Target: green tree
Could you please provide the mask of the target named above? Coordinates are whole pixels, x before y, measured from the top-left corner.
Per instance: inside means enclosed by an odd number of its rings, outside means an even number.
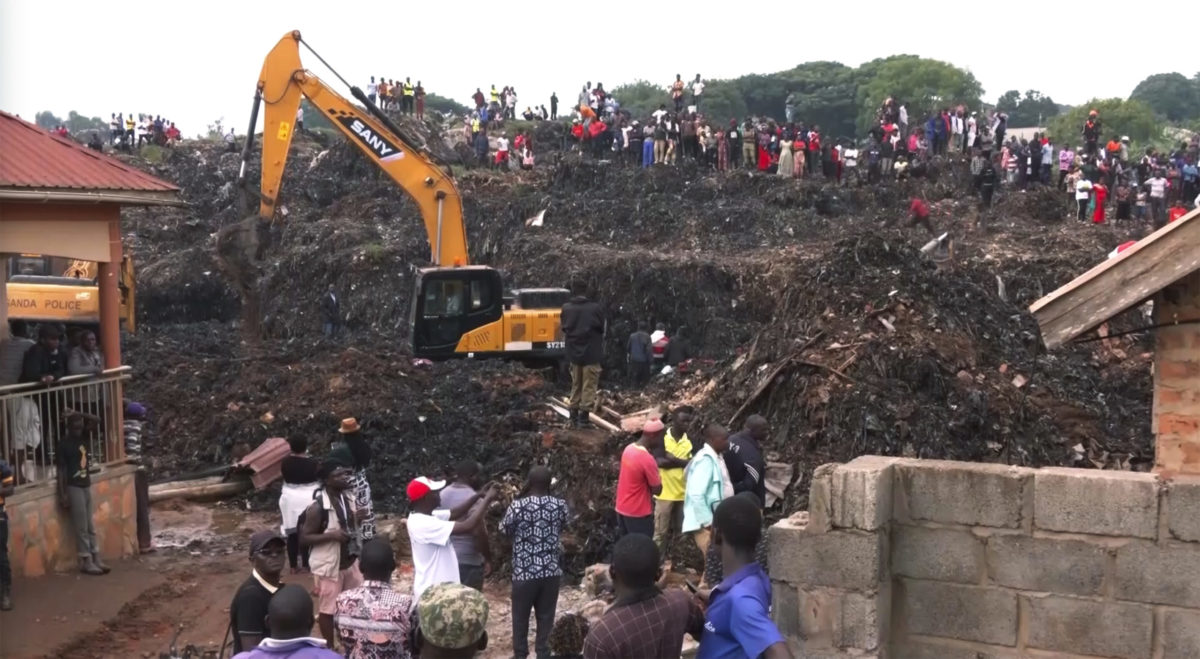
[[[1089,111],[1093,109],[1097,110],[1101,123],[1101,143],[1112,137],[1129,136],[1134,143],[1146,144],[1159,138],[1162,133],[1162,126],[1151,108],[1145,103],[1139,100],[1126,100],[1118,98],[1094,99],[1053,118],[1048,125],[1048,131],[1057,143],[1074,144],[1082,144],[1082,128],[1087,119]]]
[[[887,97],[895,98],[899,102],[906,103],[911,122],[916,123],[932,111],[961,103],[976,109],[981,106],[982,87],[970,72],[941,61],[910,55],[898,55],[865,63],[858,70],[859,83],[856,96],[858,104],[858,128],[865,131],[874,122],[877,110]]]
[[[47,130],[52,130],[66,122],[49,111],[42,111],[35,114],[35,124]]]
[[[1190,80],[1179,73],[1173,72],[1152,75],[1141,81],[1132,92],[1130,99],[1142,100],[1157,114],[1171,121],[1183,121],[1200,116],[1200,80]]]
[[[445,114],[461,116],[469,112],[468,108],[452,99],[435,94],[430,93],[426,93],[425,100],[425,109]]]
[[[1032,127],[1043,126],[1050,118],[1059,114],[1059,106],[1049,97],[1036,90],[1027,90],[1023,98],[1017,90],[1009,90],[1000,97],[996,104],[996,109],[1007,114],[1009,118],[1007,123],[1011,127]]]
[[[643,80],[639,80],[629,84],[621,85],[609,91],[617,99],[623,109],[631,113],[632,117],[639,118],[645,117],[662,105],[672,108],[670,95],[665,86],[659,85]],[[564,114],[569,115],[573,109],[575,101],[564,102],[560,96],[560,115]]]
[[[72,133],[79,133],[88,130],[108,130],[109,127],[108,122],[98,117],[86,117],[73,110],[69,112],[67,120],[64,122],[68,129]]]

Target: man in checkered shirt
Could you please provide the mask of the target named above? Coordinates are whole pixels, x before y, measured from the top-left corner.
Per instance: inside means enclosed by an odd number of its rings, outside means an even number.
[[[611,573],[617,598],[615,602],[587,635],[584,646],[584,659],[653,658],[680,657],[685,632],[698,641],[704,630],[704,615],[695,599],[686,591],[679,589],[662,590],[655,584],[660,574],[658,551],[651,537],[637,534],[623,536],[614,546]]]

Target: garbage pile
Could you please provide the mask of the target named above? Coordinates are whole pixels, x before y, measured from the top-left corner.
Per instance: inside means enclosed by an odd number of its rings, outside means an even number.
[[[1001,191],[994,209],[980,213],[959,163],[944,163],[942,175],[880,187],[838,186],[744,173],[716,174],[687,165],[647,170],[556,152],[534,172],[457,171],[473,261],[498,267],[513,286],[584,286],[607,310],[610,322],[603,399],[622,411],[689,401],[704,419],[737,425],[750,413],[765,414],[775,427],[767,450],[775,460],[798,466],[798,476],[774,514],[806,506],[807,475],[822,462],[871,453],[1043,465],[1144,469],[1151,463],[1149,339],[1140,334],[1045,352],[1027,306],[1092,266],[1115,246],[1142,233],[1137,227],[1075,223],[1065,193]],[[125,238],[138,264],[140,332],[128,339],[124,354],[135,370],[129,396],[148,404],[156,440],[147,452],[160,477],[223,463],[238,442],[254,445],[271,436],[307,435],[319,452],[344,416],[356,416],[376,446],[374,486],[388,510],[401,510],[404,481],[474,455],[494,474],[521,475],[533,462],[549,462],[575,499],[578,562],[603,557],[619,445],[627,438],[602,436],[582,448],[542,402],[566,386],[551,373],[498,362],[415,363],[405,347],[413,265],[424,264],[430,252],[415,207],[401,190],[336,135],[322,142],[302,139],[295,144],[282,192],[288,214],[262,264],[263,341],[245,344],[238,330],[239,301],[215,258],[214,234],[245,216],[235,184],[239,156],[208,143],[184,143],[158,163],[132,162],[182,187],[188,208],[125,211]],[[639,320],[685,328],[699,356],[687,369],[655,379],[645,391],[629,390],[623,375],[625,340]],[[917,251],[928,236],[900,228],[912,196],[929,200],[935,226],[954,237],[954,258],[937,264]],[[347,333],[336,343],[322,338],[317,301],[330,283],[340,291]],[[456,125],[409,125],[429,140],[448,139]],[[1112,323],[1114,332],[1143,324],[1135,313]]]

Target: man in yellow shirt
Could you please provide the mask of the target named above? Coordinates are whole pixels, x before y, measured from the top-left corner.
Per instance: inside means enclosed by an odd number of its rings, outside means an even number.
[[[690,406],[681,406],[672,413],[669,426],[660,449],[656,452],[655,456],[659,469],[662,486],[661,492],[656,498],[654,513],[654,541],[659,549],[660,556],[666,558],[668,546],[667,541],[672,533],[678,533],[681,527],[685,494],[684,470],[693,453],[692,446],[687,434],[687,428],[693,419],[694,411]]]

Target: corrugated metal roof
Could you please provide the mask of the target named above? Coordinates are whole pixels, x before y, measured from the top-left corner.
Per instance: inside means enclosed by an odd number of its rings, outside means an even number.
[[[74,189],[81,190],[113,190],[164,193],[178,192],[179,188],[175,186],[70,140],[56,136],[13,115],[0,111],[0,188]]]
[[[277,479],[281,477],[281,462],[283,458],[290,454],[290,447],[285,438],[274,437],[266,439],[263,443],[243,458],[237,463],[238,467],[249,468],[252,472],[251,481],[256,489],[262,489]]]

